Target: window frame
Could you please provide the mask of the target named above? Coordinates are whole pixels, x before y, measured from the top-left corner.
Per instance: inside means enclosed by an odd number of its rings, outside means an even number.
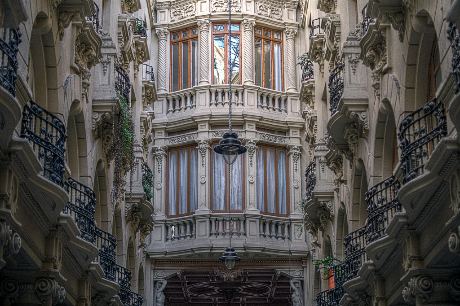
[[[254,65],[255,81],[256,85],[265,88],[278,91],[284,91],[285,86],[284,81],[284,40],[283,31],[276,29],[263,26],[255,26],[254,29],[254,52],[256,51],[255,44],[257,39],[261,39],[261,85],[257,84],[257,76]],[[265,86],[265,61],[263,60],[264,56],[264,44],[266,41],[270,41],[270,61],[271,69],[270,73],[272,86],[270,87]],[[276,89],[276,83],[274,71],[275,71],[275,64],[274,47],[275,43],[280,43],[281,74],[280,79],[281,85],[281,89],[279,90]],[[280,33],[280,40],[274,37],[275,32]],[[265,31],[270,31],[270,37],[265,36]],[[260,29],[261,34],[257,33]],[[257,62],[257,58],[255,55],[256,60]]]
[[[215,153],[213,149],[218,143],[216,142],[211,145],[212,150],[210,156],[210,166],[208,172],[209,177],[211,178],[209,187],[210,193],[209,202],[210,200],[210,208],[213,213],[222,213],[226,212],[237,213],[243,213],[246,207],[246,172],[246,158],[245,154],[241,155],[242,171],[242,178],[241,180],[243,192],[242,199],[242,204],[241,209],[232,210],[230,206],[231,205],[230,198],[230,188],[229,179],[230,181],[229,165],[224,162],[225,168],[225,206],[223,210],[219,210],[214,208],[214,177],[213,173],[215,165]]]
[[[198,57],[195,64],[196,68],[197,76],[195,85],[192,84],[193,63],[192,50],[192,42],[197,41],[196,50],[198,56],[199,49],[198,45],[199,43],[198,28],[194,26],[182,29],[171,31],[170,36],[170,91],[174,92],[186,89],[191,88],[198,85],[198,81],[199,62]],[[185,87],[182,86],[182,70],[183,64],[182,45],[186,43],[188,46],[188,60],[189,58],[188,67],[187,86]],[[178,89],[173,89],[173,69],[174,65],[173,56],[173,45],[177,44],[178,48]],[[178,34],[178,39],[173,40],[173,35]],[[188,36],[184,38],[182,33],[188,32]],[[193,34],[195,30],[196,34]]]
[[[197,205],[196,210],[198,207],[198,199],[199,181],[198,177],[199,165],[198,167],[199,159],[199,154],[198,150],[195,146],[191,145],[185,145],[182,147],[172,147],[168,148],[167,162],[166,167],[166,177],[165,179],[167,183],[165,212],[168,217],[179,217],[191,215],[196,211],[191,210],[190,200],[191,188],[190,177],[191,179],[191,168],[189,165],[187,168],[187,182],[186,205],[186,213],[180,213],[180,203],[179,199],[180,189],[180,173],[181,167],[180,160],[179,156],[181,151],[187,150],[188,157],[190,159],[191,153],[195,149],[197,158],[196,162],[197,172],[196,182],[197,200]],[[170,209],[169,192],[171,187],[169,183],[170,173],[170,154],[174,152],[177,154],[176,185],[174,186],[176,190],[176,214],[170,214]],[[191,165],[190,161],[188,164]]]
[[[228,48],[229,34],[228,23],[216,22],[211,25],[211,38],[212,42],[211,49],[211,75],[212,73],[211,81],[212,85],[218,85],[229,84],[228,75],[228,68],[229,52]],[[224,76],[224,84],[219,84],[215,83],[214,66],[214,38],[217,36],[224,36],[224,52],[225,56],[224,61],[224,71],[226,72]],[[238,56],[239,62],[238,72],[239,76],[239,83],[232,83],[232,85],[238,85],[242,84],[242,52],[241,26],[241,22],[232,22],[231,25],[238,25],[239,29],[238,31],[231,30],[231,36],[239,36],[239,52]],[[215,31],[215,26],[224,26],[224,31]]]
[[[266,175],[267,171],[267,158],[264,159],[264,185],[264,200],[263,202],[264,206],[260,213],[266,215],[270,215],[282,217],[287,217],[290,213],[290,179],[289,156],[288,151],[286,147],[267,144],[260,144],[257,146],[256,167],[256,178],[258,178],[258,159],[260,155],[260,150],[265,149],[274,149],[275,153],[275,180],[277,185],[278,179],[278,164],[279,156],[277,152],[284,151],[285,155],[286,188],[285,192],[286,194],[286,212],[283,214],[280,213],[279,198],[279,189],[275,187],[275,212],[273,213],[268,211],[268,201],[267,197],[268,193],[268,185],[267,187],[268,176]],[[256,182],[255,191],[256,195],[258,195],[258,182]],[[256,206],[259,210],[259,198],[256,202]]]

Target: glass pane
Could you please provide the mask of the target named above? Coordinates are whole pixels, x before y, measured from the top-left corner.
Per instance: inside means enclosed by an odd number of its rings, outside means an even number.
[[[180,202],[179,213],[183,214],[187,212],[187,187],[188,165],[188,161],[187,150],[181,150],[179,156],[180,154],[180,176],[179,197],[179,204]]]
[[[198,201],[198,157],[197,150],[193,148],[190,152],[190,183],[189,198],[190,212],[194,212],[198,207],[197,203]]]
[[[215,32],[219,32],[224,30],[224,25],[214,25],[213,29],[214,29]]]
[[[272,34],[274,34],[274,38],[277,39],[281,39],[281,32],[277,32],[277,31]]]
[[[230,196],[230,210],[242,210],[243,206],[243,179],[242,181],[243,175],[243,159],[241,154],[236,160],[232,166],[231,173],[232,176],[230,180],[231,181]]]
[[[264,211],[264,191],[265,171],[264,166],[265,150],[261,149],[257,149],[257,177],[256,181],[257,191],[257,207],[260,211]]]
[[[172,82],[171,91],[175,91],[179,90],[179,55],[178,44],[173,44],[172,47],[172,71],[171,84]]]
[[[198,35],[198,33],[197,28],[193,28],[192,31],[192,35]]]
[[[238,24],[232,24],[231,26],[231,30],[232,32],[239,31],[240,29],[240,25]]]
[[[184,38],[188,37],[188,31],[183,31],[182,34],[182,38]]]
[[[178,33],[172,33],[171,36],[171,40],[177,40],[179,37]]]
[[[240,65],[239,60],[240,62],[239,53],[240,45],[239,40],[239,36],[234,36],[232,35],[229,48],[231,67],[231,78],[232,84],[239,84],[240,82],[240,78],[239,69]]]
[[[215,37],[214,38],[214,61],[213,65],[214,77],[214,84],[224,84],[225,80],[225,46],[224,37],[222,36],[217,36]]]
[[[262,86],[262,70],[261,72],[262,64],[262,43],[261,39],[257,38],[255,40],[255,84],[259,86]]]
[[[264,64],[264,87],[268,88],[272,88],[271,73],[271,42],[265,39],[264,44],[263,58]]]
[[[171,152],[169,156],[169,182],[168,186],[169,190],[168,196],[169,200],[169,214],[174,216],[177,212],[176,211],[176,192],[177,188],[176,184],[177,180],[176,181],[177,169],[177,161],[176,152]]]
[[[255,34],[258,35],[262,35],[262,29],[258,28],[255,29]]]
[[[271,38],[271,31],[267,30],[264,31],[264,36],[270,38]]]
[[[285,151],[280,150],[279,152],[278,150],[278,165],[277,174],[278,172],[277,183],[278,197],[279,213],[282,214],[286,214],[286,159],[286,155]]]
[[[188,86],[189,68],[189,48],[188,41],[183,43],[182,44],[182,76],[181,74],[182,80],[182,89],[190,87]]]
[[[225,163],[223,157],[219,154],[213,153],[214,158],[213,181],[213,196],[212,194],[213,202],[213,209],[218,210],[224,210],[225,208]]]
[[[274,76],[275,88],[273,89],[280,91],[282,90],[282,68],[281,49],[281,45],[277,43],[275,44],[274,45]]]
[[[198,42],[197,40],[193,40],[192,42],[192,46],[191,71],[191,86],[195,86],[197,85],[198,75],[198,71],[197,67],[198,63],[198,52],[197,50],[198,46]]]
[[[275,153],[274,149],[270,148],[266,150],[266,156],[267,186],[267,190],[270,192],[267,192],[267,209],[269,213],[275,213],[275,193],[276,189],[275,172]]]

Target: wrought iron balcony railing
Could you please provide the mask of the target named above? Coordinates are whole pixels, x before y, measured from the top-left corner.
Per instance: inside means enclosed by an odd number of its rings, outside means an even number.
[[[116,269],[116,282],[119,284],[120,288],[130,289],[131,279],[131,273],[128,269],[124,267],[119,265],[114,265],[116,266],[115,271]]]
[[[66,131],[63,122],[54,115],[44,109],[34,102],[31,101],[24,106],[21,130],[21,136],[29,141],[38,158],[39,161],[43,168],[43,176],[63,188],[64,183],[64,173],[65,169],[64,162],[64,158],[66,135]]]
[[[375,19],[369,16],[367,10],[368,5],[366,4],[363,9],[362,12],[362,19],[363,19],[361,23],[361,34],[362,36],[366,35],[367,32],[369,28],[370,24],[375,22]]]
[[[106,279],[114,282],[117,280],[117,273],[115,253],[116,247],[116,240],[114,236],[96,227],[95,231],[96,235],[96,245],[98,249],[98,256],[96,260],[100,265],[104,271],[104,275]]]
[[[312,199],[313,195],[313,191],[316,186],[316,163],[314,159],[307,167],[305,172],[306,184],[306,200],[308,201]]]
[[[138,18],[136,18],[134,24],[135,22],[134,29],[134,34],[143,37],[147,37],[147,28],[146,21]]]
[[[69,178],[65,184],[65,188],[69,194],[69,200],[64,208],[63,212],[72,216],[76,223],[80,231],[81,238],[91,243],[96,243],[95,223],[94,218],[96,198],[92,189],[71,178]]]
[[[449,23],[448,29],[447,32],[447,36],[451,44],[452,50],[452,72],[456,82],[456,93],[460,92],[460,31],[459,31],[454,23]]]
[[[368,214],[367,233],[366,239],[368,244],[376,240],[381,238],[385,235],[385,231],[396,213],[401,211],[402,207],[397,198],[397,194],[400,187],[400,183],[396,177],[392,176],[369,189],[366,193],[365,197],[367,205]]]
[[[330,96],[330,109],[331,115],[334,115],[338,110],[339,103],[342,97],[344,90],[344,63],[340,62],[333,70],[330,75],[328,84]]]
[[[142,296],[138,294],[133,292],[129,289],[125,288],[120,288],[119,295],[121,302],[126,306],[141,306],[143,302],[143,300]]]
[[[424,167],[431,155],[435,147],[440,140],[447,135],[447,121],[443,104],[435,98],[419,109],[404,118],[400,124],[398,133],[399,145],[401,149],[401,167],[403,174],[403,183],[407,183],[424,173]]]
[[[119,65],[115,65],[115,89],[118,95],[122,95],[123,96],[127,99],[129,99],[130,91],[131,86],[129,77],[127,73],[124,69],[124,68]]]
[[[7,90],[12,96],[16,96],[16,90],[15,85],[17,77],[17,70],[18,66],[17,59],[18,46],[20,42],[20,34],[19,30],[15,29],[4,28],[0,30],[0,78],[1,86]]]
[[[357,276],[358,271],[366,260],[366,254],[365,249],[367,245],[366,236],[366,226],[364,226],[350,233],[344,238],[345,252],[345,260],[341,267],[343,274],[343,280],[347,281]]]
[[[341,286],[336,286],[335,288],[326,290],[319,293],[316,297],[316,305],[319,306],[338,306],[340,301],[344,294],[343,286],[339,285]]]
[[[142,165],[142,183],[145,196],[148,201],[150,201],[153,197],[153,172],[150,168],[147,163],[143,162]]]
[[[92,8],[92,14],[86,18],[87,21],[93,25],[95,31],[99,33],[101,32],[101,28],[99,16],[100,12],[99,6],[93,1]]]
[[[311,38],[318,37],[316,36],[324,35],[323,20],[323,18],[317,18],[312,20],[311,19],[310,37]]]
[[[155,79],[154,70],[152,66],[147,64],[142,64],[142,81],[155,82]]]

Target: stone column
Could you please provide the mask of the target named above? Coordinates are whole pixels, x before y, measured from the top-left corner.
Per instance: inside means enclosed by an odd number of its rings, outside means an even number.
[[[254,85],[254,69],[255,71],[254,62],[254,30],[255,20],[251,19],[244,19],[242,23],[243,29],[243,54],[242,52],[243,60],[243,71],[244,69],[243,78],[244,84],[250,85]]]
[[[198,205],[196,213],[209,213],[209,201],[207,200],[208,196],[208,169],[207,165],[209,164],[208,161],[209,152],[210,148],[208,140],[198,140],[198,154],[199,152],[198,161],[198,174],[199,178],[198,197]]]
[[[296,92],[296,68],[295,45],[295,39],[297,32],[297,28],[288,28],[285,30],[286,40],[286,44],[285,51],[286,49],[285,62],[285,80],[286,90],[289,92]]]
[[[210,47],[209,42],[209,20],[198,20],[199,36],[200,56],[199,54],[200,62],[199,60],[200,66],[199,85],[207,85],[210,83],[209,76],[210,58],[209,51]]]
[[[168,30],[164,28],[158,28],[156,31],[159,40],[158,55],[158,93],[167,92],[167,86],[166,82],[167,78],[167,44]]]
[[[164,216],[165,212],[165,187],[164,189],[166,163],[167,151],[167,147],[156,146],[153,148],[154,164],[154,190],[155,188],[154,197],[154,211],[157,217]]]
[[[300,206],[301,202],[301,192],[300,188],[301,176],[300,163],[301,151],[301,147],[297,145],[291,146],[289,151],[290,163],[290,177],[292,178],[290,194],[291,194],[291,204],[290,209],[291,215],[297,215],[301,216],[301,210]]]

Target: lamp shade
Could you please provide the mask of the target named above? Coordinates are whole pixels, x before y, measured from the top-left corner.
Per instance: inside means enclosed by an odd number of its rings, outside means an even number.
[[[225,251],[224,253],[219,259],[220,262],[224,263],[224,264],[228,270],[232,270],[235,267],[236,263],[240,261],[240,259],[236,252],[234,248],[228,247]]]
[[[219,154],[223,155],[225,162],[230,165],[234,163],[238,155],[245,153],[247,149],[242,145],[240,140],[238,139],[238,135],[234,132],[229,131],[224,133],[218,145],[214,147],[214,151]]]

